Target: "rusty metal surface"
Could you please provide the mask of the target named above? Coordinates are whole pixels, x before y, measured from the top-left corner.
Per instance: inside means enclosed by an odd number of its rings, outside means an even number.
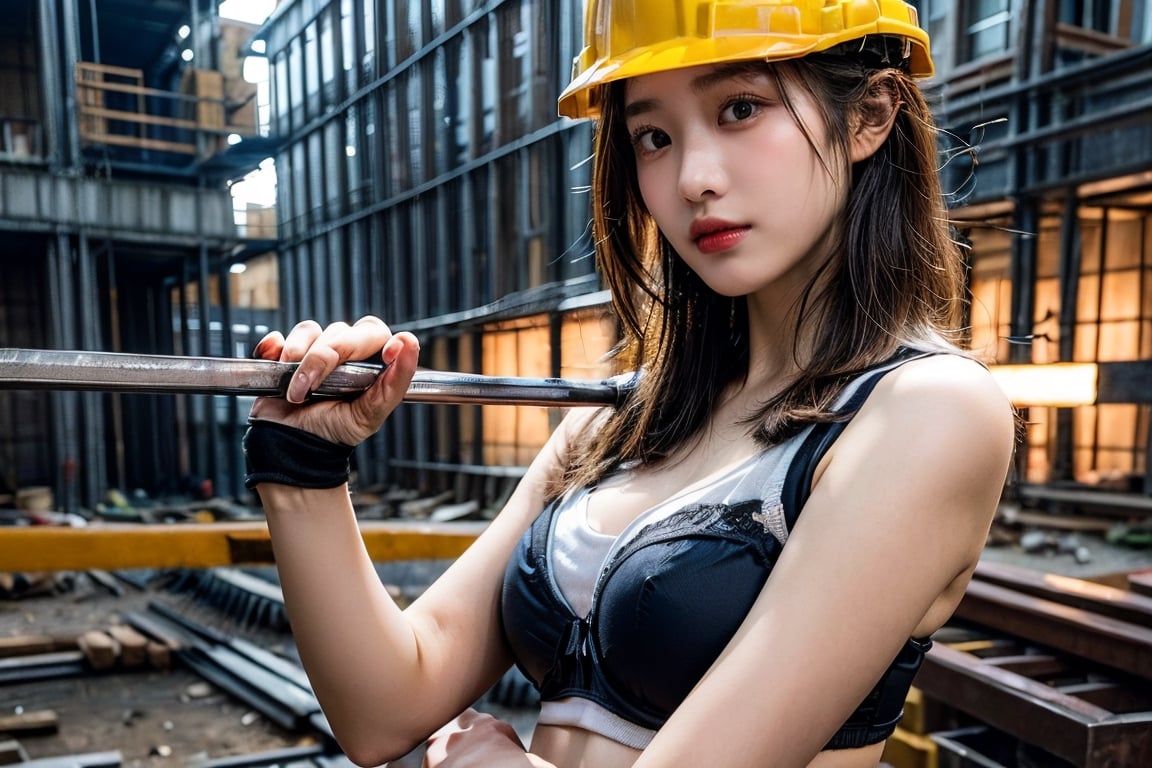
[[[975,577],[978,581],[1008,588],[1012,590],[1142,626],[1152,628],[1152,596],[1142,594],[1081,579],[1003,564],[984,561],[977,566]]]
[[[985,726],[1082,768],[1133,768],[1152,764],[1152,686],[1147,685],[1152,669],[1152,630],[1144,626],[1143,604],[1129,593],[1099,590],[1075,580],[981,564],[953,621],[941,632],[914,683],[926,699],[968,715]],[[1122,614],[1137,621],[1125,622],[1113,616]]]
[[[0,389],[52,390],[237,395],[283,397],[297,364],[260,360],[8,348],[0,350]],[[617,405],[627,391],[613,380],[583,381],[556,378],[500,377],[463,373],[420,370],[415,375],[404,400],[417,403],[558,406]],[[374,382],[383,368],[378,365],[348,363],[340,366],[313,392],[316,397],[351,397],[361,392]]]
[[[96,391],[283,396],[297,365],[261,360],[126,354],[75,351],[19,349],[0,349],[0,388],[15,389],[82,390]],[[340,367],[318,390],[319,394],[338,397],[357,394],[373,383],[382,369],[378,366],[345,365]]]
[[[927,696],[960,710],[997,729],[1029,743],[1041,746],[1048,752],[1084,768],[1094,768],[1147,765],[1136,760],[1152,756],[1152,712],[1132,713],[1115,713],[1042,683],[987,663],[973,655],[938,644],[929,654],[916,680],[916,685]]]
[[[955,616],[988,627],[1058,650],[1121,672],[1152,681],[1152,629],[1106,616],[1087,610],[1023,594],[1014,590],[974,580],[969,586]]]

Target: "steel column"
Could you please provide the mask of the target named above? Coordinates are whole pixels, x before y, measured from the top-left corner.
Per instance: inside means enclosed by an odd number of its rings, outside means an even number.
[[[66,138],[68,150],[64,158],[63,166],[79,171],[81,164],[81,155],[78,123],[76,119],[78,112],[76,97],[75,64],[81,59],[79,41],[79,17],[76,5],[77,0],[60,0],[60,59],[62,63],[63,102],[65,106],[62,123],[59,127]]]
[[[64,115],[65,99],[61,93],[61,63],[59,53],[59,38],[58,20],[55,0],[38,0],[39,63],[42,73],[40,81],[43,104],[44,125],[42,151],[51,171],[59,172],[62,166],[61,127],[68,124]]]
[[[91,392],[81,396],[83,435],[83,475],[84,501],[92,509],[101,498],[101,487],[107,483],[106,453],[104,449],[105,425],[102,394]],[[89,349],[101,349],[101,326],[97,304],[98,292],[92,253],[87,233],[82,230],[77,235],[76,294],[75,298],[79,319],[78,336],[83,347]]]
[[[223,430],[224,443],[223,447],[224,457],[223,465],[227,474],[227,495],[234,499],[239,499],[241,492],[240,479],[244,473],[245,464],[241,450],[239,428],[239,406],[236,396],[227,396],[226,405],[226,423]],[[234,345],[231,307],[230,264],[225,260],[220,263],[218,275],[221,311],[222,339],[222,357],[234,357]]]
[[[199,332],[201,347],[201,355],[212,356],[211,333],[211,299],[209,283],[211,276],[207,243],[202,240],[199,247],[198,274]],[[214,395],[197,397],[202,409],[202,432],[204,441],[205,461],[205,477],[213,482],[213,488],[217,487],[219,480],[219,467],[217,423]]]
[[[1074,359],[1078,298],[1082,259],[1080,243],[1079,204],[1076,188],[1069,188],[1065,195],[1061,227],[1059,262],[1059,277],[1060,299],[1058,324],[1059,330],[1059,361],[1068,362]],[[1052,481],[1071,479],[1074,475],[1073,444],[1074,421],[1072,408],[1058,408],[1056,412],[1056,430],[1054,455],[1052,461]]]
[[[71,392],[54,392],[51,399],[53,431],[53,453],[58,474],[54,479],[54,490],[61,509],[67,513],[78,513],[76,475],[80,453],[77,434],[80,394]],[[49,320],[50,336],[54,345],[66,348],[75,344],[73,307],[74,307],[71,242],[66,234],[58,234],[55,241],[48,244],[48,299],[47,306],[51,308]]]

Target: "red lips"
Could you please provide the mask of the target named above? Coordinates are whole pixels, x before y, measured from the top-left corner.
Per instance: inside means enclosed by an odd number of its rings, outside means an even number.
[[[716,253],[733,247],[743,240],[750,227],[716,218],[695,219],[691,225],[689,234],[699,250],[703,253]]]

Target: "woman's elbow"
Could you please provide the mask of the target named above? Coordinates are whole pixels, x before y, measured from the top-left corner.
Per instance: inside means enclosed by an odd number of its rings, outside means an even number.
[[[394,760],[399,760],[423,744],[425,739],[373,738],[345,739],[336,736],[336,742],[348,760],[363,768],[376,768]]]
[[[421,746],[427,738],[423,735],[417,736],[410,733],[389,733],[382,728],[373,732],[365,733],[340,733],[333,729],[336,740],[344,754],[352,763],[363,768],[374,768],[399,759]]]

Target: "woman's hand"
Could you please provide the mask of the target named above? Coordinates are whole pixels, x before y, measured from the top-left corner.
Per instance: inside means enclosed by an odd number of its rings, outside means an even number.
[[[403,399],[417,366],[419,343],[413,335],[405,332],[393,334],[379,318],[366,316],[350,326],[345,323],[334,323],[323,329],[315,321],[305,321],[295,326],[286,338],[277,331],[270,332],[257,345],[254,356],[263,359],[300,363],[290,383],[286,399],[258,397],[251,411],[251,419],[280,422],[312,433],[331,442],[355,446],[376,432],[387,417]],[[301,407],[309,395],[339,365],[346,362],[366,360],[378,354],[386,368],[373,385],[352,401],[318,400]]]
[[[527,753],[512,725],[487,714],[469,709],[428,738],[422,768],[552,768],[551,764]]]

